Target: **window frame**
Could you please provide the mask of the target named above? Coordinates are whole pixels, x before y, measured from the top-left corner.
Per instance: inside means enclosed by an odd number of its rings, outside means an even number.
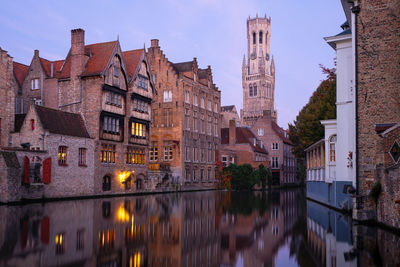
[[[58,147],[58,155],[57,153],[58,165],[61,166],[68,166],[68,147],[64,145],[62,145]],[[62,154],[65,154],[63,157]]]

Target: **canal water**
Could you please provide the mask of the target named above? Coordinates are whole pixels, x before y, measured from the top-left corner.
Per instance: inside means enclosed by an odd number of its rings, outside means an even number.
[[[65,201],[17,206],[0,206],[0,266],[102,266],[106,267],[127,266],[337,266],[400,266],[400,237],[382,230],[353,224],[351,218],[305,199],[304,192],[298,189],[267,192],[224,192],[220,191],[198,192],[70,201]]]

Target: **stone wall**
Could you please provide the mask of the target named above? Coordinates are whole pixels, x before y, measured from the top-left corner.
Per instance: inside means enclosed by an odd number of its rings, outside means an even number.
[[[15,99],[15,95],[17,84],[14,78],[13,71],[13,58],[8,55],[6,50],[5,51],[0,48],[0,147],[9,146],[9,133],[14,130]]]
[[[359,195],[364,196],[368,195],[373,185],[379,177],[377,167],[384,164],[384,154],[382,149],[380,137],[375,133],[375,125],[381,123],[400,122],[400,96],[399,92],[400,82],[400,54],[398,49],[400,45],[400,3],[396,0],[363,0],[359,3],[360,11],[357,17],[357,85],[358,95],[357,99],[358,111],[357,121],[358,125],[357,130],[358,148],[358,169]],[[373,202],[364,197],[362,208],[366,211],[375,209]]]

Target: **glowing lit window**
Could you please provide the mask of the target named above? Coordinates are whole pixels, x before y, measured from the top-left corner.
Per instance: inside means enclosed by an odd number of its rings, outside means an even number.
[[[65,146],[59,146],[58,151],[58,164],[61,166],[66,166],[67,164],[67,156],[68,156],[67,152],[68,148]]]
[[[115,163],[116,161],[116,147],[115,145],[107,144],[103,144],[101,145],[100,156],[100,161],[106,163]]]
[[[55,238],[56,254],[64,254],[65,252],[65,233],[58,233]]]

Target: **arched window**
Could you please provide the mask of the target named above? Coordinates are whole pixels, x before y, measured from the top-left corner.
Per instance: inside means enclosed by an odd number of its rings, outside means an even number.
[[[255,83],[253,86],[253,95],[256,96],[257,96],[257,86]]]
[[[256,44],[256,34],[257,33],[253,32],[253,44]]]
[[[249,85],[249,96],[253,96],[253,89],[252,85]]]
[[[142,179],[138,178],[136,180],[136,190],[140,190],[143,189]]]
[[[111,177],[107,175],[103,177],[103,191],[110,191],[111,189]]]
[[[336,147],[337,137],[338,136],[334,135],[330,137],[329,142],[329,148],[330,162],[335,162],[336,160]]]
[[[261,30],[259,33],[259,43],[262,44],[263,40],[263,33]]]

